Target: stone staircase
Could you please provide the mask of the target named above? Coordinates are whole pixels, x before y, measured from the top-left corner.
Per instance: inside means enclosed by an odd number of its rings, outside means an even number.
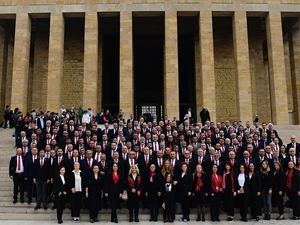
[[[1,144],[0,145],[0,153],[1,157],[0,164],[0,220],[24,220],[22,221],[30,220],[43,221],[56,220],[56,210],[51,210],[53,203],[49,203],[47,210],[42,209],[34,210],[35,204],[35,197],[31,204],[27,204],[25,199],[25,203],[21,204],[20,201],[13,205],[13,183],[8,176],[8,167],[10,159],[15,153],[13,133],[13,130],[7,129],[0,129]],[[276,126],[275,128],[278,132],[284,143],[285,144],[289,143],[290,136],[294,134],[299,137],[300,142],[300,126]],[[122,209],[118,211],[118,215],[119,221],[128,221],[128,211],[126,208],[126,203],[122,203]],[[99,214],[99,218],[103,221],[110,221],[110,209],[106,210],[102,210]],[[140,221],[149,221],[149,211],[140,209]],[[88,210],[81,210],[82,215],[81,217],[82,221],[89,221]],[[64,220],[71,220],[70,209],[65,209],[63,217]],[[196,214],[195,209],[192,209],[190,217],[192,221],[196,219]],[[285,214],[287,218],[291,217],[291,210],[285,208]],[[273,208],[272,218],[277,218],[277,209]],[[220,219],[224,220],[227,218],[225,213],[221,212]],[[238,211],[236,208],[236,221],[240,218]],[[206,218],[210,219],[209,209],[207,209]],[[162,221],[162,214],[160,211],[159,220]],[[181,218],[181,215],[176,215],[176,218]],[[0,221],[0,224],[5,223]]]

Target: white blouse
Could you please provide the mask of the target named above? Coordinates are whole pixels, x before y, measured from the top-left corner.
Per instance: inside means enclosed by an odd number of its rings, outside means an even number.
[[[245,174],[239,174],[238,178],[238,182],[240,187],[244,187],[245,181]]]
[[[63,185],[65,185],[65,180],[64,176],[60,174],[60,177],[62,181]]]
[[[77,175],[74,170],[73,170],[75,178],[75,191],[78,192],[82,192],[81,180],[80,171],[79,172]]]

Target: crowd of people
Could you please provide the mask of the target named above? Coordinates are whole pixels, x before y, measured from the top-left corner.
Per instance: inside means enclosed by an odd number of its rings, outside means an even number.
[[[227,221],[233,221],[236,207],[240,209],[240,220],[247,222],[247,214],[251,213],[251,219],[258,221],[262,215],[264,220],[271,220],[272,206],[278,207],[279,214],[275,220],[285,220],[284,206],[288,206],[293,210],[291,219],[298,220],[300,207],[299,201],[300,191],[300,146],[295,136],[291,136],[291,142],[285,146],[271,123],[270,124],[247,121],[244,125],[239,121],[209,122],[208,110],[204,110],[206,120],[198,123],[191,123],[188,113],[182,124],[175,120],[169,120],[167,115],[160,119],[155,115],[148,116],[135,120],[132,114],[125,124],[121,110],[117,120],[113,121],[112,129],[107,121],[101,130],[98,121],[88,115],[90,110],[83,110],[77,121],[72,115],[72,109],[67,113],[63,106],[59,113],[44,112],[40,110],[35,116],[23,116],[19,111],[15,123],[16,155],[12,157],[9,166],[9,175],[14,184],[13,202],[17,203],[20,192],[20,203],[24,203],[24,192],[27,192],[28,205],[32,202],[32,198],[36,196],[36,210],[42,207],[47,210],[48,200],[55,196],[53,209],[57,209],[58,223],[62,223],[62,216],[66,201],[70,203],[71,213],[74,222],[80,221],[80,210],[83,206],[89,210],[91,223],[98,222],[98,212],[103,208],[111,207],[111,222],[118,223],[117,211],[122,201],[127,201],[130,222],[139,222],[139,207],[150,209],[150,221],[157,221],[159,208],[163,208],[163,222],[174,222],[175,213],[182,213],[181,221],[190,221],[190,208],[197,208],[197,221],[205,221],[206,206],[210,206],[211,221],[220,221],[219,216],[220,210],[227,212]],[[288,199],[284,205],[284,195],[288,195]]]

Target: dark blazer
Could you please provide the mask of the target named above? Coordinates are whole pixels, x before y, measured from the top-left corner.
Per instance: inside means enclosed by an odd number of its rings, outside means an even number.
[[[292,178],[291,187],[290,191],[295,192],[300,191],[300,172],[298,170],[294,169],[293,171]]]
[[[192,192],[192,176],[190,172],[188,172],[182,177],[180,172],[178,175],[177,180],[178,182],[177,187],[179,188],[179,192],[182,194],[186,195],[189,193],[187,192]]]
[[[157,194],[158,192],[162,192],[161,187],[161,185],[163,178],[161,174],[156,172],[154,176],[153,177],[153,182],[150,182],[150,172],[144,176],[143,179],[143,187],[145,187],[145,191],[149,193],[148,194],[149,198],[154,197],[158,197]]]
[[[274,172],[273,177],[273,186],[272,191],[273,193],[277,193],[277,195],[279,191],[282,191],[283,194],[285,190],[285,173],[284,171],[280,171],[278,172]]]
[[[251,178],[251,180],[249,176],[250,181],[249,182],[249,186],[250,192],[261,192],[261,176],[259,171],[257,171],[253,173]]]
[[[11,157],[11,158],[9,166],[9,176],[11,176],[15,175],[15,173],[17,166],[17,156],[15,156]],[[21,156],[23,161],[23,166],[25,167],[25,163],[24,163],[25,161],[23,156]],[[25,170],[25,168],[23,169]]]
[[[300,150],[300,144],[296,142],[296,150],[295,148],[296,152],[296,156],[299,156]],[[289,149],[293,147],[293,144],[291,143],[290,142],[287,146],[287,151],[288,153]]]
[[[54,192],[57,194],[61,192],[67,192],[68,188],[67,178],[68,177],[64,176],[65,180],[65,184],[63,184],[62,180],[60,176],[61,175],[56,174],[55,178],[54,176],[53,186]]]
[[[81,159],[80,169],[85,175],[87,178],[91,173],[92,175],[93,169],[93,168],[96,164],[97,166],[97,162],[94,158],[91,164],[91,168],[89,168],[88,161],[87,157],[86,159],[82,160]]]
[[[42,169],[40,166],[40,157],[39,159],[35,161],[34,172],[34,176],[33,178],[37,180],[35,181],[40,181],[45,182],[51,178],[51,160],[49,159],[44,158],[44,163]]]
[[[33,163],[33,156],[29,157],[27,157],[25,161],[24,170],[24,178],[33,179],[34,175],[34,169],[35,163]],[[37,156],[35,161],[38,160],[39,160],[39,156]]]
[[[94,173],[93,172],[88,178],[86,181],[86,186],[88,189],[88,195],[89,193],[88,200],[88,209],[90,210],[97,211],[101,209],[101,195],[103,187],[103,180],[99,173],[98,175],[98,179],[95,179]]]
[[[208,193],[209,191],[208,186],[209,188],[208,182],[208,178],[207,174],[203,173],[202,172],[201,178],[200,178],[203,184],[203,187],[202,185],[201,190],[204,190],[205,193]],[[197,175],[196,174],[192,181],[192,193],[195,193],[195,191],[198,179]]]
[[[245,194],[249,194],[250,193],[249,182],[249,175],[247,174],[245,174],[245,179],[244,188],[243,186],[244,192]],[[237,175],[236,173],[235,184],[234,190],[237,192],[239,189],[240,191],[241,186],[239,184],[238,180],[239,172]]]
[[[66,172],[70,172],[69,171],[67,164],[67,158],[66,160],[63,156],[61,162],[60,161],[60,165],[59,167],[58,165],[58,157],[55,158],[53,160],[51,174],[51,178],[53,178],[58,174],[58,170],[60,166],[65,166]]]
[[[135,180],[133,180],[133,177],[131,173],[130,175],[128,175],[126,180],[127,192],[130,197],[130,195],[132,196],[136,196],[138,191],[140,192],[143,185],[143,183],[140,175],[138,173]],[[130,181],[129,183],[129,179],[132,179],[134,186],[135,187],[132,187]],[[132,188],[136,189],[136,192],[134,193],[133,194],[131,190],[134,189]]]
[[[109,172],[106,177],[104,188],[104,193],[107,193],[109,197],[110,195],[114,196],[118,196],[123,193],[123,182],[122,175],[120,174],[118,174],[119,178],[116,184],[113,179],[112,172]]]

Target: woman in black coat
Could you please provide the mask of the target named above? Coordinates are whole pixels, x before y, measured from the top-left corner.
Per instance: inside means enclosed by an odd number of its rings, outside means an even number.
[[[249,166],[249,174],[248,172],[249,178],[249,188],[250,192],[249,199],[251,211],[251,219],[256,219],[256,221],[259,221],[259,215],[261,214],[260,210],[261,206],[260,201],[262,200],[260,199],[261,193],[261,179],[260,172],[256,171],[255,165],[254,163],[250,163]]]
[[[119,223],[118,222],[116,210],[119,200],[122,196],[123,190],[123,181],[120,171],[119,173],[119,168],[117,163],[114,163],[112,167],[112,171],[107,174],[105,183],[104,188],[105,196],[109,198],[111,207],[111,222]]]
[[[234,198],[236,195],[236,193],[234,189],[235,185],[235,176],[233,168],[230,162],[228,161],[226,162],[225,163],[225,170],[223,176],[223,181],[224,201],[224,207],[227,213],[227,220],[225,221],[233,221],[234,213]]]
[[[239,205],[240,209],[241,221],[247,222],[247,213],[249,197],[250,192],[249,185],[249,176],[247,172],[246,167],[244,164],[241,164],[239,168],[239,170],[235,180],[235,192],[237,193]]]
[[[274,162],[274,171],[275,169],[273,176],[273,188],[272,192],[273,196],[273,199],[278,208],[279,214],[280,216],[275,219],[277,220],[281,220],[285,219],[284,215],[283,204],[283,200],[285,179],[285,174],[283,170],[280,162]]]
[[[129,217],[129,222],[133,222],[133,208],[135,212],[135,222],[139,222],[138,214],[139,212],[139,201],[141,194],[142,181],[141,176],[140,176],[138,167],[136,165],[132,165],[129,171],[129,174],[126,181],[127,190],[128,196],[128,201]]]
[[[181,207],[182,205],[183,217],[179,220],[186,222],[190,220],[189,218],[190,210],[190,198],[192,190],[192,177],[188,170],[189,168],[189,166],[184,162],[183,161],[180,165],[179,169],[180,171],[178,179],[177,178],[178,183],[177,185],[180,197]]]
[[[271,171],[269,165],[268,161],[263,161],[261,167],[261,171],[262,191],[261,191],[263,203],[265,214],[264,220],[270,220],[270,216],[272,209],[271,199],[272,197],[273,180],[273,176]]]
[[[154,164],[151,164],[150,167],[150,172],[146,177],[143,182],[146,189],[146,193],[145,193],[148,198],[149,202],[150,216],[150,220],[148,221],[157,221],[158,211],[159,198],[161,195],[161,186],[162,178],[161,173],[158,173],[154,170],[156,170],[156,168]]]
[[[97,219],[98,211],[101,210],[101,200],[103,197],[102,188],[103,190],[103,182],[102,178],[99,173],[99,168],[96,164],[93,168],[93,174],[91,174],[87,180],[86,185],[86,195],[90,217],[90,222],[92,223],[100,221]]]
[[[205,212],[206,208],[205,207],[206,203],[206,199],[208,195],[209,190],[208,189],[208,183],[206,174],[203,170],[201,165],[199,164],[196,165],[195,171],[193,175],[192,191],[197,207],[197,212],[198,216],[196,221],[200,221],[201,215],[202,212],[202,221],[205,221]]]
[[[65,198],[67,194],[67,185],[66,172],[65,167],[61,167],[59,170],[59,174],[54,178],[54,185],[53,183],[54,192],[56,193],[55,202],[57,209],[57,216],[58,222],[59,224],[63,223],[62,218],[63,211],[65,203]]]
[[[293,161],[289,161],[291,162],[288,162],[288,167],[286,173],[286,177],[285,188],[287,195],[289,198],[291,203],[291,207],[293,210],[293,217],[290,219],[294,220],[298,220],[299,218],[299,204],[300,186],[300,172],[297,170]]]
[[[80,222],[79,216],[80,217],[81,202],[85,188],[85,180],[84,173],[80,171],[80,163],[75,161],[74,166],[74,170],[70,173],[68,177],[69,177],[68,181],[69,189],[71,189],[71,215],[73,218],[73,222]]]

